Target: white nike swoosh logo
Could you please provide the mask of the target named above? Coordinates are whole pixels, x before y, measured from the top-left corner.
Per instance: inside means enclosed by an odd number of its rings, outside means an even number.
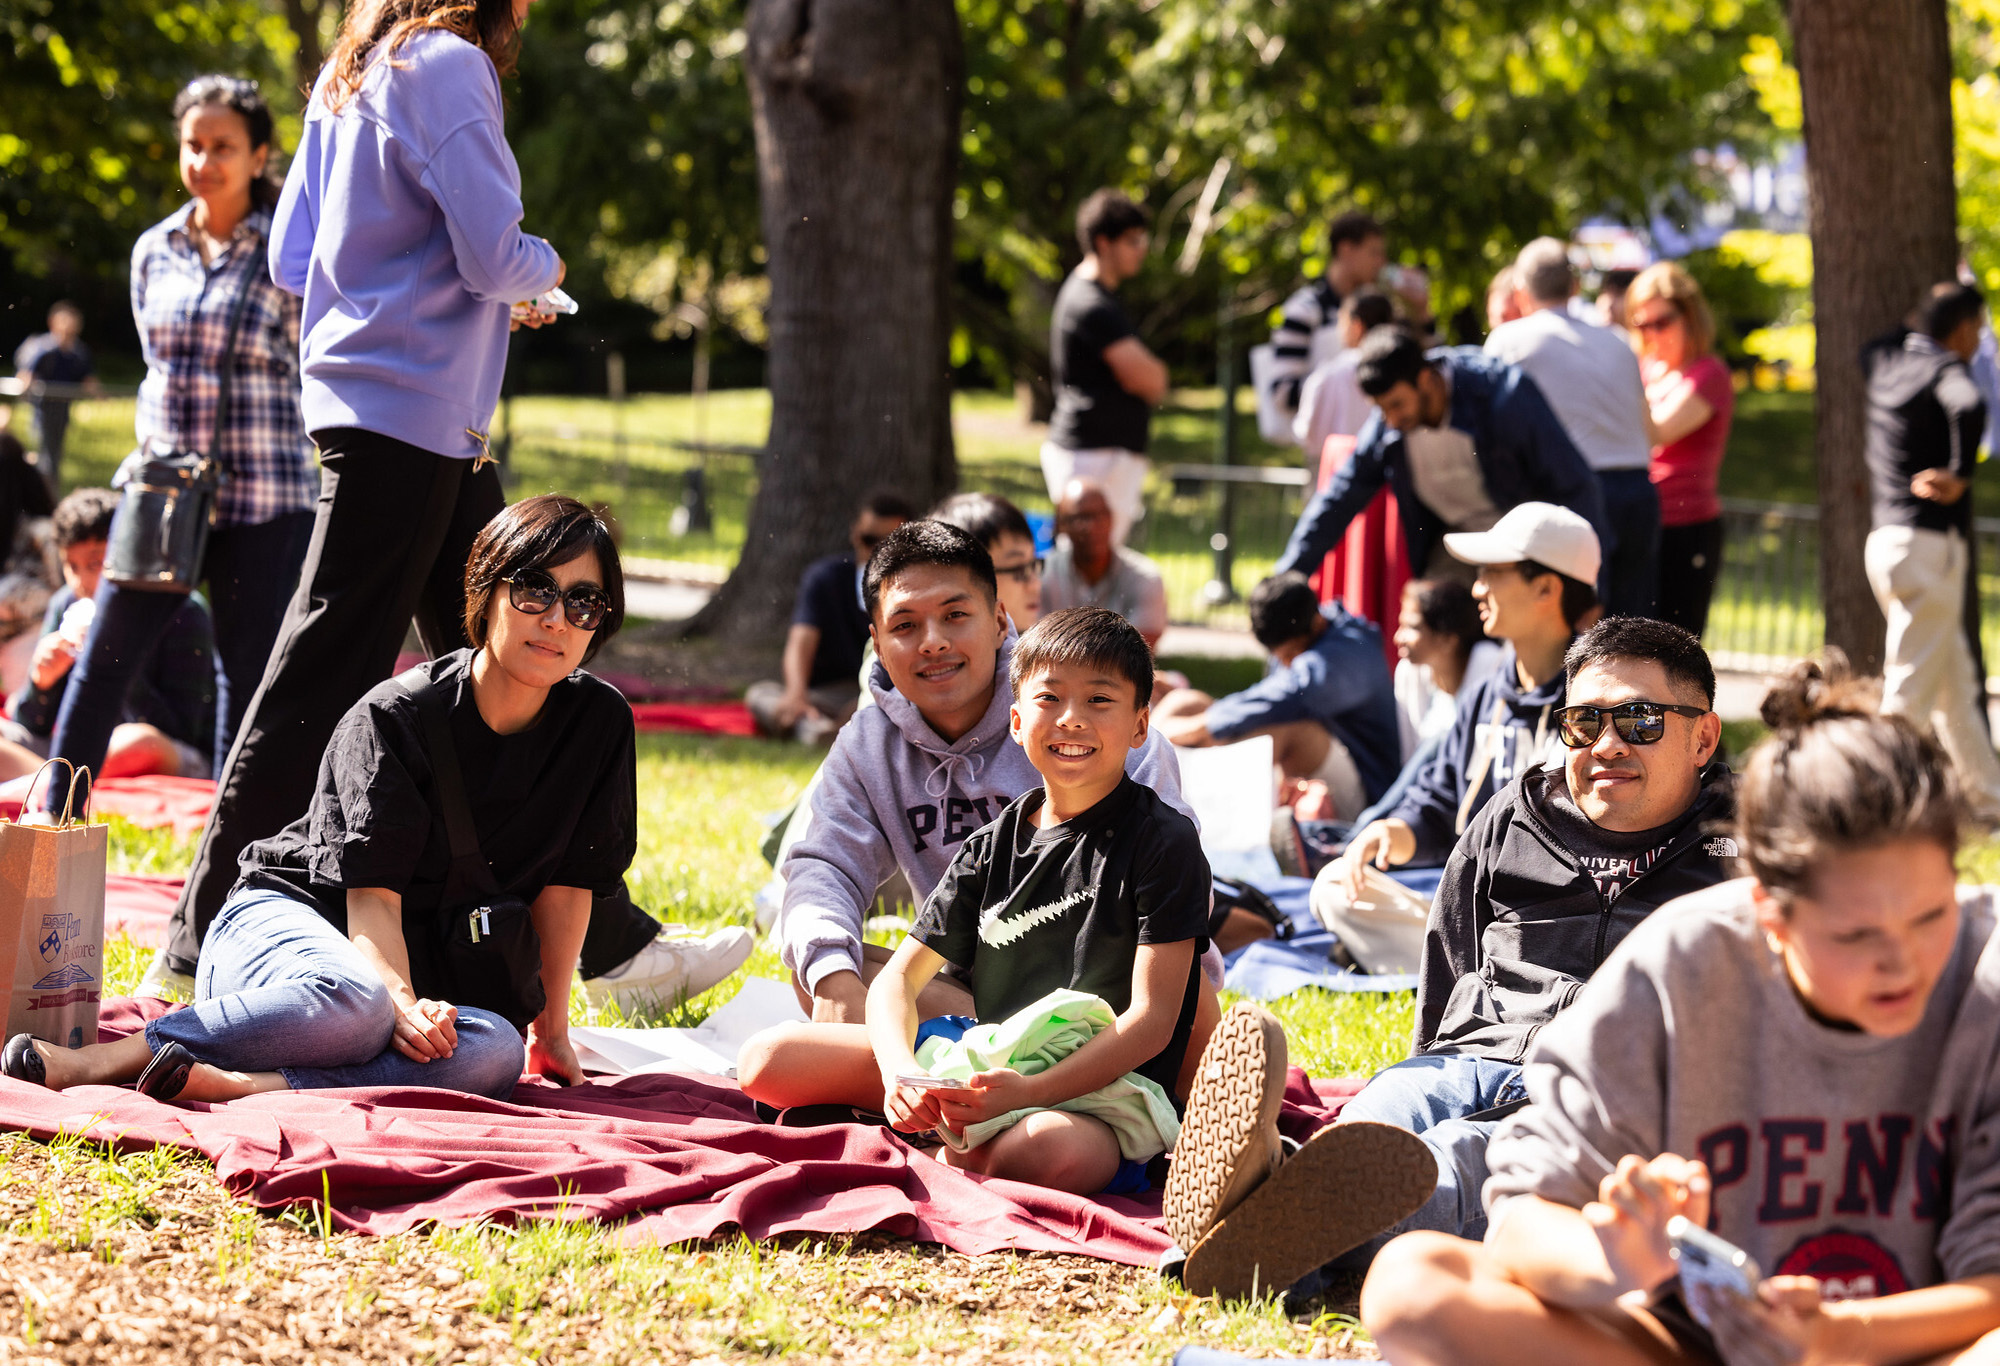
[[[981,940],[992,947],[1004,946],[1019,939],[1036,926],[1056,919],[1069,909],[1088,900],[1091,892],[1084,888],[1053,902],[1009,916],[1002,916],[1000,906],[982,912],[979,933]]]

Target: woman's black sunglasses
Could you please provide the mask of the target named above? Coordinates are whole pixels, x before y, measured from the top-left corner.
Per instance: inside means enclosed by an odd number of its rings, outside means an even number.
[[[1610,719],[1619,737],[1630,744],[1643,745],[1655,743],[1664,738],[1666,714],[1671,713],[1693,718],[1705,717],[1707,710],[1684,705],[1634,701],[1611,707],[1581,705],[1562,708],[1555,713],[1562,742],[1570,748],[1585,748],[1595,744],[1601,735],[1606,718]]]
[[[508,577],[509,601],[514,608],[534,616],[544,616],[560,599],[568,623],[579,630],[594,631],[602,624],[610,608],[609,597],[596,585],[579,585],[564,592],[547,573],[539,570],[522,570]]]

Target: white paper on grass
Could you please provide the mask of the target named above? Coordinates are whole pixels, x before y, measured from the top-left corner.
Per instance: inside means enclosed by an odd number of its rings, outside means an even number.
[[[1203,850],[1215,874],[1261,883],[1282,875],[1270,848],[1270,831],[1275,808],[1274,741],[1266,734],[1230,744],[1201,748],[1177,748],[1183,795],[1199,823]]]
[[[698,1027],[617,1028],[585,1026],[572,1027],[570,1037],[581,1064],[589,1071],[619,1075],[682,1072],[734,1077],[740,1049],[750,1036],[775,1024],[807,1021],[789,984],[774,978],[748,978],[735,996]]]

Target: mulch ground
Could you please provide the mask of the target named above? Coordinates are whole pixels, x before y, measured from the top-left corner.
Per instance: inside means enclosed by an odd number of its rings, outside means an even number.
[[[801,1238],[753,1249],[695,1247],[632,1261],[613,1256],[550,1265],[525,1289],[502,1261],[483,1280],[458,1253],[429,1239],[322,1235],[308,1214],[273,1218],[229,1198],[202,1164],[181,1164],[116,1211],[72,1155],[18,1142],[8,1152],[0,1200],[0,1243],[0,1363],[203,1363],[650,1362],[707,1364],[780,1355],[802,1362],[1163,1362],[1175,1344],[1220,1334],[1224,1325],[1213,1304],[1163,1293],[1153,1272],[1046,1254],[973,1257],[867,1234],[830,1256],[825,1242]],[[1349,1332],[1299,1325],[1285,1351],[1314,1356],[1372,1356]]]

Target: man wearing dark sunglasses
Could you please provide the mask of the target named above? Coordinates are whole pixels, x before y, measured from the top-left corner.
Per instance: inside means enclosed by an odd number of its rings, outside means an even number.
[[[1732,775],[1719,759],[1720,720],[1712,711],[1714,672],[1697,638],[1680,627],[1643,618],[1613,617],[1577,638],[1563,660],[1569,703],[1556,713],[1565,762],[1534,769],[1493,799],[1469,826],[1444,871],[1422,952],[1414,1056],[1380,1073],[1344,1108],[1339,1119],[1392,1124],[1419,1134],[1438,1160],[1439,1180],[1432,1197],[1410,1217],[1383,1229],[1322,1213],[1364,1208],[1375,1172],[1335,1170],[1326,1179],[1345,1184],[1330,1200],[1303,1201],[1283,1184],[1250,1195],[1228,1218],[1248,1217],[1273,1246],[1271,1268],[1310,1266],[1338,1259],[1337,1269],[1358,1272],[1395,1233],[1427,1228],[1478,1240],[1486,1227],[1480,1193],[1487,1174],[1486,1143],[1501,1118],[1525,1101],[1521,1067],[1532,1042],[1635,926],[1660,905],[1733,876],[1735,841],[1712,831],[1733,815]],[[1282,1075],[1266,1079],[1266,1089],[1285,1085]]]
[[[744,698],[761,732],[823,748],[855,709],[860,696],[862,660],[868,640],[869,620],[861,599],[860,576],[876,546],[916,512],[908,502],[893,492],[878,489],[864,499],[849,530],[850,552],[826,556],[812,563],[802,577],[782,658],[782,681],[764,680],[751,685]]]

